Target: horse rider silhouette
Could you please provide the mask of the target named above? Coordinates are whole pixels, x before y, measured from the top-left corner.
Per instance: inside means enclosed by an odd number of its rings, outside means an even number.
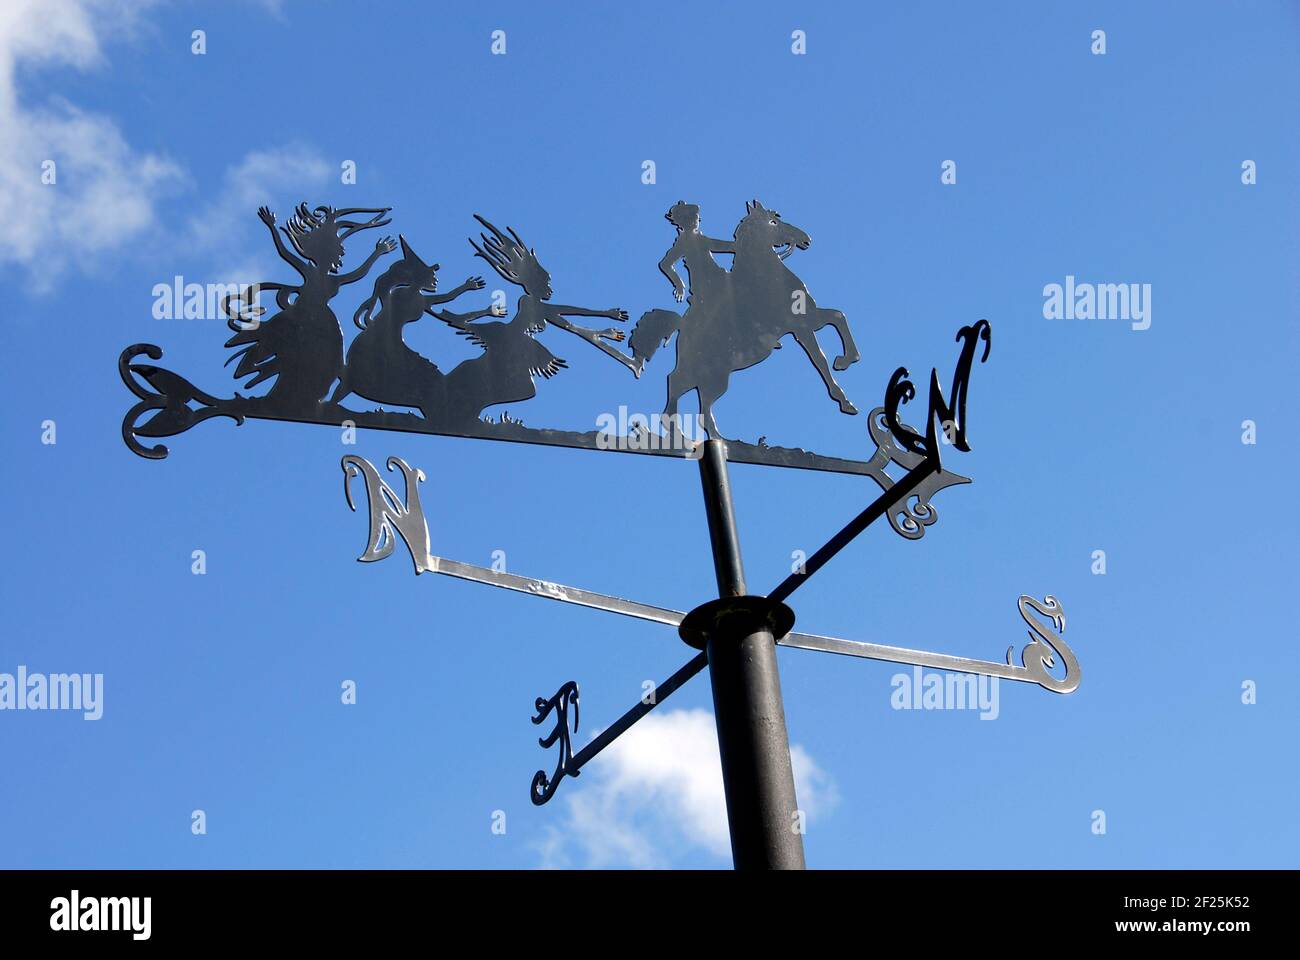
[[[672,269],[677,259],[685,259],[692,286],[686,317],[669,310],[648,310],[635,325],[631,341],[635,362],[642,367],[674,333],[678,334],[676,367],[668,376],[668,396],[663,415],[667,424],[674,424],[680,398],[692,389],[698,393],[702,424],[711,437],[719,437],[712,405],[726,392],[731,374],[755,365],[768,357],[783,336],[790,333],[812,361],[830,396],[845,414],[858,413],[830,372],[832,368],[816,339],[817,330],[834,325],[843,349],[832,365],[839,372],[861,359],[843,312],[818,306],[802,281],[783,262],[794,248],[805,249],[812,243],[807,234],[755,200],[746,204],[746,214],[734,231],[734,244],[711,240],[698,232],[698,207],[679,202],[667,215],[680,234],[660,265],[674,287],[674,295],[680,300],[681,282]],[[724,271],[711,259],[714,252],[734,253],[731,271]],[[705,288],[696,291],[697,279],[705,279]]]

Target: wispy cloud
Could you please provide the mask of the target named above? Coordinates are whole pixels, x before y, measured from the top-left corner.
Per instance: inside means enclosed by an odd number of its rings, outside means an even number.
[[[66,67],[89,71],[103,66],[102,37],[129,28],[151,0],[7,0],[0,8],[0,221],[7,225],[0,237],[0,260],[27,268],[37,289],[48,287],[72,263],[89,262],[103,253],[126,246],[156,226],[158,196],[183,179],[180,168],[166,156],[133,150],[111,118],[86,112],[64,98],[50,97],[34,103],[24,98],[19,82],[20,70]],[[45,162],[53,161],[53,183],[42,182],[52,174]]]
[[[148,250],[178,246],[209,258],[215,280],[257,281],[273,266],[268,256],[248,253],[267,247],[254,214],[258,206],[285,199],[306,200],[330,182],[332,169],[309,145],[291,143],[251,151],[228,168],[214,197],[191,216],[163,216],[162,205],[188,185],[183,167],[171,157],[134,149],[113,117],[86,111],[57,94],[37,99],[25,93],[28,73],[68,68],[84,71],[107,69],[104,44],[142,25],[141,15],[157,5],[156,0],[5,0],[0,5],[0,221],[10,225],[0,236],[0,266],[11,264],[27,270],[36,293],[50,289],[70,269],[103,269],[113,256],[135,247]],[[271,16],[282,16],[282,4],[277,0],[257,0]]]
[[[301,142],[251,151],[226,171],[222,186],[213,199],[188,221],[187,248],[204,255],[214,264],[213,281],[251,283],[267,279],[274,268],[275,253],[266,239],[265,228],[254,214],[261,205],[273,206],[287,195],[315,207],[314,192],[326,187],[337,172],[317,151]],[[291,211],[280,209],[280,223]],[[248,253],[252,249],[263,251],[256,255]]]
[[[610,746],[576,780],[566,781],[554,803],[562,804],[562,823],[549,827],[538,849],[543,867],[669,867],[685,852],[702,852],[724,864],[731,855],[714,715],[702,709],[650,713]],[[791,747],[798,800],[809,821],[825,815],[839,800],[832,780],[800,746]]]

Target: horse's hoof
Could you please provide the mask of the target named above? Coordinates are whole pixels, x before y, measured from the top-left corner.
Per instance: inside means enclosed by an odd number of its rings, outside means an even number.
[[[859,411],[853,404],[846,399],[841,401],[839,405],[842,413],[850,415],[856,415]]]
[[[842,372],[848,369],[858,358],[851,358],[841,355],[834,360],[833,367],[837,372]]]

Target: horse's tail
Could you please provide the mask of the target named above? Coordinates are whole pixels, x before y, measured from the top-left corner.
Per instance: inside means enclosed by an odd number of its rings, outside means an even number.
[[[644,362],[648,362],[662,345],[666,345],[671,336],[679,330],[682,316],[674,311],[659,309],[655,309],[645,312],[635,326],[629,341],[634,357]]]

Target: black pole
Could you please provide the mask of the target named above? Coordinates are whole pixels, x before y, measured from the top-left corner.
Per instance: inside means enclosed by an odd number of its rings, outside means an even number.
[[[801,831],[802,817],[798,814],[773,631],[752,616],[720,617],[706,640],[733,857],[735,869],[803,869],[805,865]],[[746,592],[743,567],[732,502],[724,441],[707,440],[699,465],[720,598],[743,597]]]

